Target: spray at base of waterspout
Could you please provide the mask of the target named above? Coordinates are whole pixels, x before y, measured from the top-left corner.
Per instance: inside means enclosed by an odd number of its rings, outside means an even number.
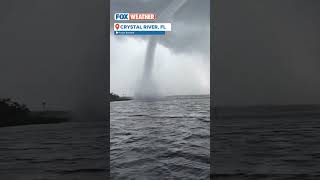
[[[161,98],[161,96],[158,90],[157,86],[152,79],[148,78],[143,78],[139,84],[139,87],[135,94],[135,99],[157,99]]]

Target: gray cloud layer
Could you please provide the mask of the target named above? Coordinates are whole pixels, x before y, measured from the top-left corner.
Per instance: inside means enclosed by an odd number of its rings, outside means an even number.
[[[320,23],[319,19],[320,15],[320,1],[308,0],[303,1],[299,0],[266,0],[262,1],[248,0],[222,0],[217,2],[216,22],[217,30],[216,34],[217,40],[215,43],[216,47],[216,59],[213,63],[214,85],[216,89],[217,100],[217,104],[277,104],[300,103],[320,103],[320,38]]]
[[[320,65],[319,60],[320,34],[320,1],[314,0],[266,0],[262,1],[248,0],[219,0],[217,4],[216,60],[212,61],[214,69],[211,70],[214,76],[214,85],[217,89],[217,99],[220,104],[315,103],[320,103]],[[66,1],[32,0],[28,1],[18,0],[2,0],[0,4],[0,59],[0,77],[1,85],[0,96],[7,96],[14,97],[36,108],[40,106],[42,99],[48,99],[48,104],[57,107],[62,107],[75,102],[70,102],[68,96],[76,92],[82,92],[78,96],[103,85],[106,79],[105,73],[104,16],[105,10],[103,1],[90,1],[78,0]],[[209,37],[204,37],[200,34],[209,31],[208,23],[209,17],[209,1],[190,0],[176,17],[175,26],[179,28],[179,34],[174,37],[163,40],[161,44],[177,52],[186,52],[193,48],[201,53],[207,46]],[[141,12],[153,7],[156,13],[165,8],[169,0],[154,1],[140,0],[147,3],[143,6],[133,1],[115,0],[113,6],[114,11],[128,11],[134,8]],[[194,25],[188,32],[180,31],[184,24],[190,24]],[[193,16],[185,16],[190,12]],[[131,7],[126,4],[131,1]]]
[[[0,80],[1,84],[0,97],[11,97],[24,103],[33,109],[37,109],[41,107],[41,101],[46,100],[49,108],[58,109],[69,109],[85,105],[87,110],[90,108],[99,109],[96,105],[102,102],[105,97],[107,75],[106,70],[106,64],[105,19],[105,9],[103,0],[72,0],[68,1],[60,0],[55,1],[47,0],[5,0],[0,2],[0,47],[1,51],[0,56]]]
[[[158,91],[163,95],[200,94],[208,94],[210,90],[210,79],[209,75],[210,69],[210,55],[210,0],[198,0],[200,1],[188,0],[176,13],[173,18],[161,20],[164,23],[172,23],[172,31],[167,33],[165,36],[160,36],[155,53],[155,63],[152,74]],[[147,43],[149,36],[114,36],[111,32],[111,91],[132,95],[136,87],[142,76]],[[169,5],[173,0],[167,0],[155,1],[149,0],[111,0],[111,8],[110,21],[114,23],[113,15],[117,12],[151,12],[156,13],[158,17]],[[113,23],[110,28],[113,30]],[[123,48],[120,52],[119,47]]]
[[[161,44],[169,48],[174,52],[180,53],[193,52],[198,52],[208,54],[210,46],[210,38],[208,35],[210,31],[210,0],[189,0],[175,15],[175,16],[171,22],[172,24],[172,33],[168,33],[166,36],[161,39]],[[159,1],[145,0],[137,0],[133,1],[127,0],[111,0],[111,8],[110,21],[112,22],[111,29],[113,30],[112,24],[115,22],[113,18],[114,13],[119,12],[152,12],[158,15],[169,5],[172,0],[163,0]],[[163,20],[169,22],[169,21]]]

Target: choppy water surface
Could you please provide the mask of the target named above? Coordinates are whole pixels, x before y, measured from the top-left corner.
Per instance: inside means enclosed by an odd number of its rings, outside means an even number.
[[[110,135],[111,147],[110,151],[111,165],[111,179],[126,179],[149,180],[182,179],[186,180],[191,179],[209,179],[210,167],[210,115],[209,96],[178,96],[174,97],[168,97],[156,100],[142,101],[137,100],[117,102],[112,102],[110,111],[111,115],[111,130]]]
[[[107,169],[106,148],[106,122],[75,123],[71,122],[56,124],[33,125],[10,127],[4,127],[0,128],[0,179],[16,180],[45,180],[54,180],[58,179],[65,180],[77,179],[82,180],[93,179],[106,179]]]
[[[320,179],[320,127],[319,118],[311,117],[316,113],[310,113],[305,116],[305,112],[297,113],[293,111],[294,115],[290,116],[286,112],[276,109],[278,112],[271,118],[272,112],[265,114],[268,117],[242,118],[232,118],[215,120],[214,125],[214,148],[213,153],[214,163],[214,179],[220,180],[254,180],[258,179],[275,180],[281,180],[286,179],[291,180]],[[280,117],[283,113],[288,117]]]

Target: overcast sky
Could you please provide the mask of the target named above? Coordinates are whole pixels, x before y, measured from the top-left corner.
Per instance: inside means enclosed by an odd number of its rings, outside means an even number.
[[[155,55],[154,78],[161,92],[165,95],[205,94],[210,94],[210,43],[210,0],[204,0],[194,1],[190,0],[177,12],[172,20],[164,18],[163,23],[169,22],[172,23],[172,32],[168,32],[165,36],[162,37],[156,49]],[[142,75],[145,58],[148,36],[115,36],[112,31],[110,35],[111,43],[111,57],[110,61],[111,69],[111,83],[110,85],[111,91],[123,95],[133,95],[139,81]],[[111,0],[111,10],[110,19],[113,24],[113,16],[115,12],[152,12],[158,15],[165,9],[172,0],[163,0],[159,1],[147,0]]]
[[[216,61],[209,62],[209,1],[189,0],[174,17],[173,32],[164,37],[157,48],[155,74],[162,91],[169,94],[209,93],[209,63],[213,65],[212,73],[214,78],[213,85],[216,89],[217,104],[239,105],[249,104],[320,103],[320,34],[320,0],[223,0],[217,1],[216,9],[217,39],[214,43],[216,47]],[[34,109],[41,108],[41,101],[45,98],[49,107],[64,109],[84,102],[89,99],[103,99],[107,79],[106,68],[107,62],[105,40],[105,12],[103,0],[56,0],[1,0],[0,5],[0,97],[9,97],[25,103]],[[142,71],[147,39],[122,36],[122,40],[111,35],[111,90],[129,95]],[[159,12],[167,6],[169,0],[154,1],[148,0],[116,0],[112,2],[113,10],[144,12],[149,11]],[[188,30],[180,30],[184,26],[188,26]]]
[[[213,63],[214,85],[216,89],[216,99],[218,104],[238,105],[245,104],[281,104],[304,103],[320,103],[320,33],[320,1],[314,0],[265,0],[261,1],[251,0],[221,0],[217,2],[216,25],[217,29],[216,36],[216,59]]]
[[[93,108],[97,110],[98,100],[105,101],[106,90],[107,72],[106,67],[108,62],[106,56],[105,25],[105,11],[104,0],[67,0],[69,1],[59,0],[55,1],[49,0],[0,0],[0,97],[9,97],[13,99],[26,104],[32,109],[41,109],[41,104],[43,100],[47,101],[48,108],[55,109],[71,110],[77,107],[85,105],[85,109]]]

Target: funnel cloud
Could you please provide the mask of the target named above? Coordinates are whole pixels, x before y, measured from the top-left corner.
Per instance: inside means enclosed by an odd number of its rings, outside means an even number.
[[[209,51],[210,47],[210,26],[209,22],[210,18],[209,0],[201,0],[198,6],[199,10],[193,12],[192,9],[197,3],[193,1],[178,1],[174,0],[154,1],[147,1],[139,0],[135,1],[123,0],[117,1],[115,0],[111,2],[111,9],[110,20],[112,24],[115,22],[112,17],[114,13],[121,12],[152,12],[157,14],[157,20],[154,22],[168,23],[172,23],[172,31],[163,36],[120,36],[114,36],[112,32],[110,35],[111,41],[111,70],[111,82],[110,87],[112,92],[122,95],[141,97],[172,95],[203,94],[210,94],[210,55]]]
[[[154,63],[154,58],[156,50],[157,45],[158,37],[150,37],[147,47],[146,54],[143,76],[141,82],[140,81],[140,86],[137,90],[136,94],[136,98],[154,98],[160,96],[160,95],[157,90],[157,88],[153,81],[152,75]],[[175,0],[170,4],[169,4],[167,8],[158,16],[158,19],[163,20],[167,20],[167,21],[173,18],[174,14],[184,5],[187,0]]]

